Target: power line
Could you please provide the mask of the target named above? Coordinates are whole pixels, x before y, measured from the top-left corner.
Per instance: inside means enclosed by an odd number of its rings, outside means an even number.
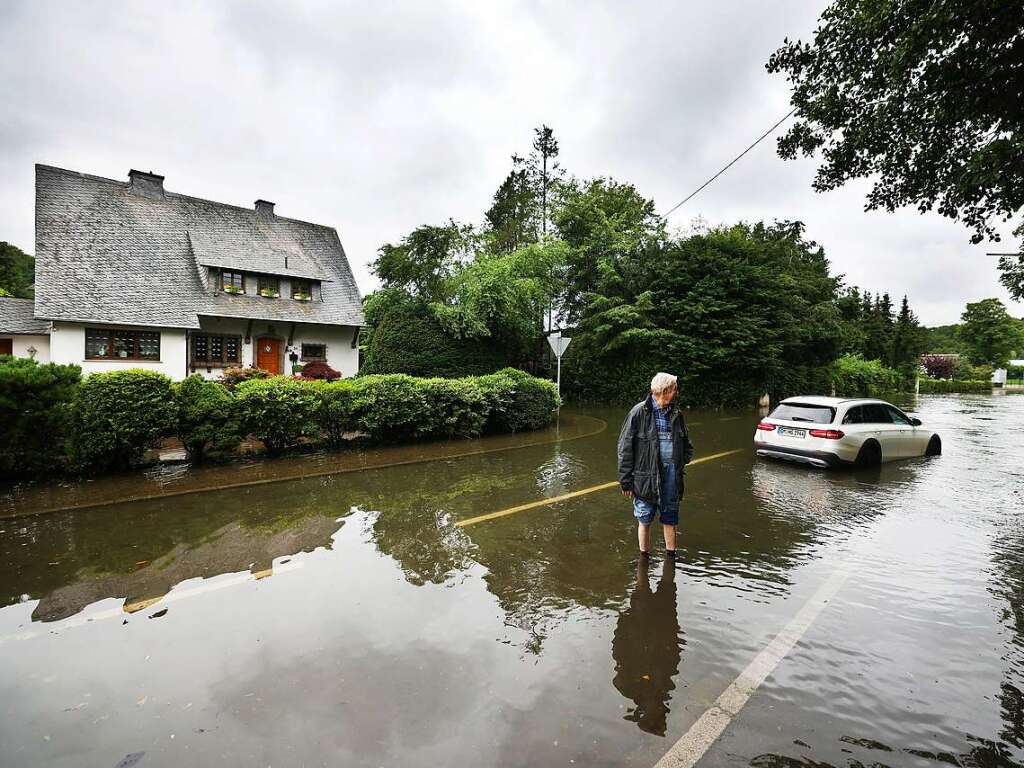
[[[795,112],[795,107],[784,116],[750,145],[726,165],[680,202],[662,216],[666,218],[683,205],[699,193],[733,165],[773,132]]]

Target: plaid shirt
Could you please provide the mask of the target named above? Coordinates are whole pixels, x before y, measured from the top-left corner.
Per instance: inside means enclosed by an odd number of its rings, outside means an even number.
[[[671,416],[672,404],[670,403],[665,409],[661,409],[658,405],[656,400],[651,396],[650,400],[655,417],[658,433],[667,433],[671,431]]]

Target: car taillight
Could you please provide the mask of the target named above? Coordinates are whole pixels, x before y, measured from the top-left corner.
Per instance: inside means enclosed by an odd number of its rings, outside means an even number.
[[[763,431],[775,431],[776,425],[768,423],[762,421],[757,424],[757,429]]]
[[[811,429],[809,432],[810,436],[820,438],[837,440],[844,437],[844,433],[839,430],[825,429],[827,430],[817,429]]]

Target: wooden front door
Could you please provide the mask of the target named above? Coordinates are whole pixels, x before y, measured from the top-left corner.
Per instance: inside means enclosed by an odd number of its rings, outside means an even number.
[[[256,367],[275,375],[281,375],[281,340],[273,338],[261,338],[257,340],[257,346]]]
[[[13,339],[0,339],[0,355],[13,355]]]

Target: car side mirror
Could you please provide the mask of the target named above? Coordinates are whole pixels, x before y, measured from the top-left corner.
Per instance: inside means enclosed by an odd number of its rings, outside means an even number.
[[[910,420],[911,425],[916,427],[917,426],[921,426],[923,422],[919,419],[915,417],[911,417]]]

